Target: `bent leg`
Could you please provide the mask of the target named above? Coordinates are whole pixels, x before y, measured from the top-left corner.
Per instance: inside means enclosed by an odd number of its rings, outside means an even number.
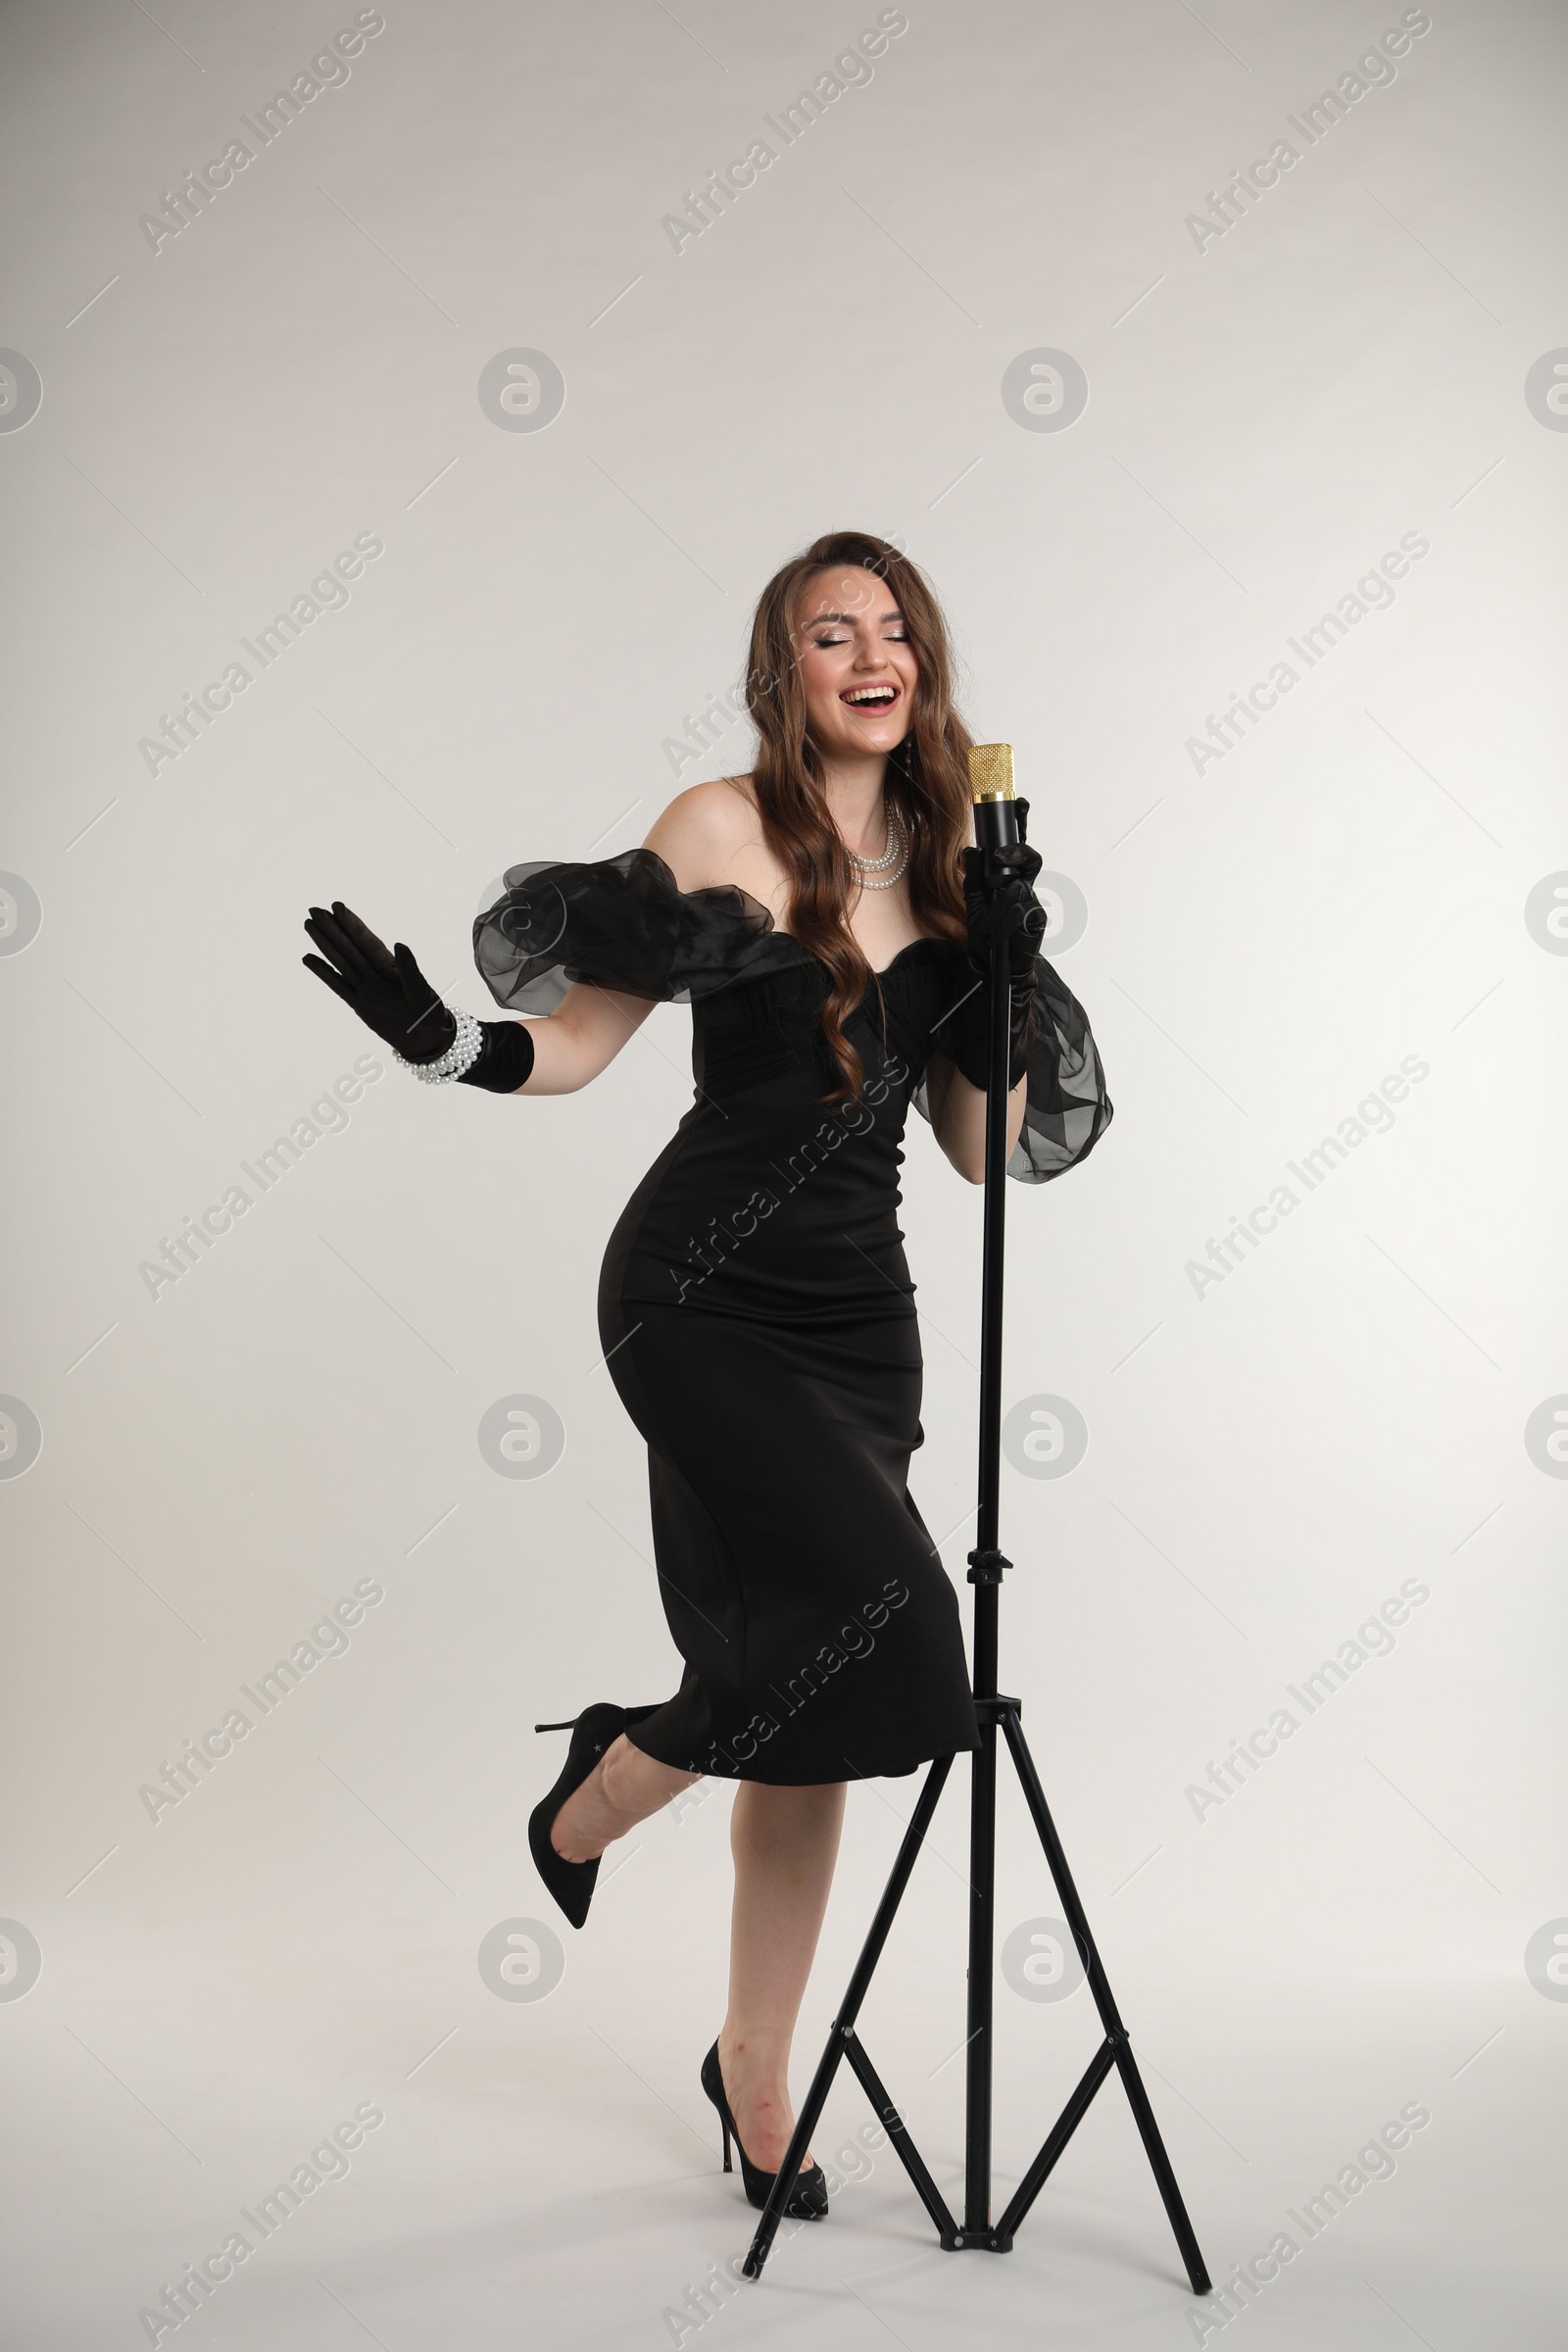
[[[703,1775],[662,1764],[633,1745],[622,1733],[612,1743],[590,1775],[564,1802],[551,1825],[551,1841],[557,1852],[567,1861],[580,1862],[598,1858],[610,1842],[624,1835]]]
[[[721,2074],[743,2145],[754,2165],[774,2172],[784,2155],[795,2124],[787,2081],[792,2035],[819,1936],[838,1851],[846,1795],[846,1783],[787,1786],[743,1782],[736,1794],[730,1829],[735,1871],[728,2012],[718,2038]]]

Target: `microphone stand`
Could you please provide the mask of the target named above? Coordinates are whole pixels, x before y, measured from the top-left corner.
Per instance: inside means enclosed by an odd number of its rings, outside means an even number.
[[[988,987],[989,1057],[985,1141],[977,1543],[968,1555],[968,1580],[974,1588],[972,1680],[980,1741],[971,1763],[965,2166],[963,2220],[956,2220],[857,2033],[857,2019],[954,1761],[952,1754],[932,1762],[743,2266],[744,2277],[759,2278],[838,2067],[849,2061],[936,2229],[943,2250],[1010,2251],[1016,2230],[1110,2072],[1118,2073],[1196,2296],[1210,2291],[1210,2279],[1021,1727],[1021,1701],[999,1692],[999,1589],[1009,1562],[998,1547],[999,1530],[1009,1000],[1006,935],[991,946]],[[994,1947],[997,1737],[1005,1740],[1060,1903],[1080,1954],[1103,2034],[1089,2065],[1000,2217],[992,2219],[992,2126],[994,2056]],[[1019,819],[1028,805],[1013,800],[1009,747],[986,745],[970,753],[977,843],[986,855],[984,879],[993,897],[1002,877],[990,853],[1023,837]]]

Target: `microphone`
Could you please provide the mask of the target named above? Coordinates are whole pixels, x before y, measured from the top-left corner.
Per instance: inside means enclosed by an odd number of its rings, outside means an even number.
[[[1024,839],[1018,816],[1029,805],[1014,798],[1012,747],[1008,744],[974,745],[968,752],[969,782],[977,844],[984,854],[1004,846]]]
[[[1025,843],[1024,822],[1030,806],[1027,800],[1014,797],[1012,746],[1004,743],[972,746],[968,754],[970,788],[982,889],[992,901],[992,923],[997,921],[996,900],[1014,869],[997,866],[996,855],[1002,848]],[[1020,927],[1038,948],[1048,921],[1037,902],[1015,909],[1002,937]],[[1030,871],[1038,873],[1040,862],[1037,854],[1029,852]]]

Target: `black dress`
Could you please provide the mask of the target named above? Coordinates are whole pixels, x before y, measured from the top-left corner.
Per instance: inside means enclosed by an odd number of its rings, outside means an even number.
[[[904,948],[875,978],[845,1027],[865,1064],[861,1094],[836,1106],[820,1099],[838,1080],[819,1026],[826,968],[738,887],[681,893],[659,856],[639,848],[598,863],[533,862],[507,870],[507,895],[474,922],[475,962],[498,1004],[531,1015],[551,1011],[575,980],[693,1006],[695,1102],[617,1220],[602,1266],[598,1318],[609,1370],[649,1449],[653,1535],[666,1619],[687,1667],[676,1694],[635,1726],[634,1744],[671,1767],[779,1785],[909,1773],[921,1761],[977,1744],[956,1593],[906,1487],[908,1457],[918,1445],[922,1367],[914,1297],[899,1227],[901,1142],[910,1100],[929,1118],[923,1079],[929,1057],[953,1050],[952,1013],[977,983],[961,943],[923,937]],[[1084,1012],[1042,958],[1023,1129],[1007,1173],[1040,1184],[1083,1158],[1112,1115]]]

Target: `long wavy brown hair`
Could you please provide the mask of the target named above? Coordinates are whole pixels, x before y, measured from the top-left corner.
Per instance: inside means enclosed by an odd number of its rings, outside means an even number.
[[[910,841],[906,879],[911,909],[921,932],[966,940],[961,856],[970,839],[970,798],[966,756],[972,740],[954,707],[953,653],[939,601],[916,565],[887,541],[863,532],[835,532],[820,537],[777,572],[762,592],[754,618],[744,694],[759,739],[752,780],[765,843],[790,877],[789,928],[828,969],[821,1029],[843,1082],[821,1099],[832,1102],[857,1096],[863,1080],[863,1061],[843,1028],[875,975],[848,926],[847,909],[857,875],[827,805],[820,755],[808,731],[796,623],[805,590],[821,571],[855,565],[875,576],[898,603],[919,667],[908,732],[887,762],[883,798],[898,809]]]

